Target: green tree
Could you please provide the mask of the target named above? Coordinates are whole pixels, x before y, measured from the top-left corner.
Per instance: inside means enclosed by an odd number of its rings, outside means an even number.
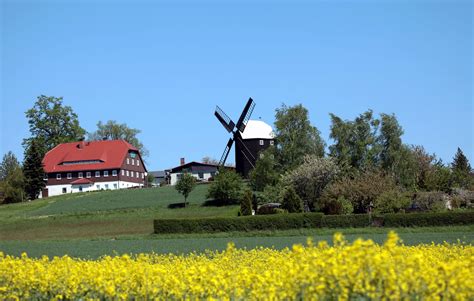
[[[277,184],[279,180],[279,174],[276,169],[277,163],[272,149],[268,149],[263,152],[257,161],[255,167],[251,171],[249,175],[250,184],[253,190],[262,192],[268,184],[272,186]]]
[[[282,198],[282,202],[281,207],[286,210],[290,213],[295,213],[304,211],[303,210],[303,203],[301,199],[296,192],[294,188],[290,185],[283,191]]]
[[[308,116],[308,110],[300,104],[290,107],[283,104],[281,107],[276,109],[275,122],[277,149],[276,148],[277,159],[283,170],[289,170],[301,164],[305,155],[315,155],[320,157],[324,156],[324,150],[325,144],[317,128],[311,125]]]
[[[186,206],[187,199],[192,190],[195,188],[196,184],[196,179],[191,174],[185,173],[184,173],[181,178],[182,179],[179,179],[175,187],[176,190],[184,196],[184,206]]]
[[[339,168],[332,158],[322,158],[312,155],[314,156],[305,156],[302,164],[296,168],[286,173],[283,178],[283,183],[292,185],[299,196],[308,202],[311,210],[321,210],[320,206],[319,199],[324,189],[339,173]]]
[[[4,179],[4,180],[0,182],[0,190],[4,193],[4,198],[3,203],[16,203],[24,201],[25,197],[24,193],[25,179],[22,171],[19,166],[15,166],[10,170],[8,174]]]
[[[226,168],[220,168],[213,181],[209,186],[207,197],[213,199],[221,201],[225,203],[230,203],[240,199],[243,187],[243,182],[241,177],[233,170]]]
[[[63,105],[62,97],[57,98],[40,95],[33,107],[26,112],[26,116],[28,120],[31,137],[23,140],[25,150],[28,149],[33,140],[36,140],[42,156],[48,151],[57,145],[61,143],[76,141],[83,139],[86,131],[80,127],[77,114],[73,112],[72,107]]]
[[[369,166],[375,166],[378,160],[378,155],[380,151],[377,141],[377,134],[380,121],[374,118],[371,109],[358,116],[354,121],[346,121],[333,114],[330,114],[331,120],[330,138],[334,139],[334,144],[329,147],[330,156],[335,158],[337,163],[341,168],[342,172],[347,175],[356,172]]]
[[[246,190],[241,200],[240,201],[240,214],[243,216],[252,215],[252,210],[253,194],[251,190]]]
[[[453,184],[459,187],[464,188],[468,188],[472,180],[471,175],[472,170],[468,160],[460,148],[458,148],[452,163],[451,167],[453,175]]]
[[[0,181],[3,181],[11,172],[20,167],[20,165],[16,157],[13,153],[13,152],[10,151],[4,155],[1,163],[0,164]]]
[[[45,183],[43,179],[44,173],[42,162],[43,155],[42,148],[39,141],[35,140],[31,140],[29,146],[26,151],[23,166],[23,171],[25,178],[25,190],[30,200],[37,199],[41,189],[45,187]]]
[[[410,198],[405,195],[398,190],[390,190],[384,192],[377,197],[374,203],[374,211],[381,214],[390,213],[397,213],[402,211],[410,206],[411,202]]]
[[[382,168],[387,171],[394,173],[395,172],[394,168],[397,162],[403,159],[402,158],[401,152],[403,145],[401,137],[404,133],[395,115],[381,114],[381,127],[380,132],[379,141],[381,145],[381,150],[380,157]]]
[[[144,147],[143,143],[136,136],[141,132],[139,129],[131,128],[125,123],[119,123],[114,120],[108,120],[105,124],[100,121],[97,124],[97,130],[94,132],[88,133],[88,140],[124,140],[131,144],[139,150],[142,157],[147,157],[149,154],[148,150]]]

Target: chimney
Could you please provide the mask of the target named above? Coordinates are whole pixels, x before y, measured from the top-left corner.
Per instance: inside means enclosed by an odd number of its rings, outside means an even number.
[[[84,147],[84,141],[81,141],[75,146],[79,149],[83,149]]]
[[[185,163],[185,158],[180,158],[180,165],[184,165]]]

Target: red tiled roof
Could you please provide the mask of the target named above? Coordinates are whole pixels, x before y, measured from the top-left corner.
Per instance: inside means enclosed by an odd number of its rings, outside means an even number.
[[[55,172],[91,170],[96,170],[120,168],[129,150],[138,151],[134,146],[123,140],[104,140],[102,141],[93,141],[87,142],[83,141],[60,144],[48,152],[43,159],[44,169],[46,173]],[[76,162],[83,161],[81,164],[66,164],[69,162]]]
[[[90,180],[85,178],[81,178],[81,179],[76,180],[70,183],[73,185],[84,184],[93,184],[94,182]]]

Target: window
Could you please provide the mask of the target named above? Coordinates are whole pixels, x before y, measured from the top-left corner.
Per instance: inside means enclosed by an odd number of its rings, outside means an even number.
[[[130,171],[131,177],[135,176],[134,175],[134,172],[132,171]]]
[[[83,172],[79,172],[78,174],[78,178],[83,178]]]
[[[117,190],[117,184],[115,183],[113,185],[115,190],[116,188]]]
[[[91,178],[91,172],[86,172],[86,178]]]
[[[108,190],[109,188],[109,184],[105,184],[105,189]]]
[[[67,188],[65,187],[63,188],[62,189],[62,193],[67,193]]]
[[[82,192],[83,191],[83,187],[81,186],[79,186],[79,192]]]
[[[199,179],[203,179],[204,177],[204,173],[203,172],[199,172],[198,175]]]
[[[134,159],[131,159],[131,164],[134,165]]]
[[[136,178],[139,178],[139,172],[136,172]]]
[[[127,178],[129,175],[129,171],[127,169],[126,174]]]
[[[138,163],[140,162],[138,158],[137,161],[137,166],[141,165]]]
[[[96,171],[95,173],[95,177],[100,177],[100,171]]]
[[[259,143],[261,146],[264,145],[264,140],[259,140]]]
[[[270,145],[274,146],[272,145],[274,145],[274,141],[272,139],[270,142]]]
[[[56,176],[57,181],[58,180],[61,180],[61,175],[59,172]]]
[[[144,173],[141,173],[142,177],[143,180],[145,177]]]
[[[100,185],[96,185],[96,189],[99,190],[100,190]]]
[[[212,172],[210,173],[212,178],[213,177],[214,177],[216,173],[217,172]]]
[[[48,180],[48,174],[45,173],[43,176],[43,180]]]
[[[67,173],[67,179],[72,179],[72,173]]]
[[[104,177],[108,177],[109,176],[108,171],[104,171],[103,174]]]
[[[123,176],[125,175],[125,170],[121,170],[122,177]]]
[[[129,158],[127,158],[127,164],[130,164]]]
[[[117,170],[113,170],[112,172],[112,176],[117,176]]]
[[[133,158],[137,157],[136,156],[136,153],[132,152],[131,154],[130,152],[130,157]]]

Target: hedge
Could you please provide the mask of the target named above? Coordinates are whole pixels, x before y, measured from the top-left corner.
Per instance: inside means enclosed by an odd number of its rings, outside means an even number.
[[[352,214],[348,215],[327,215],[323,216],[321,223],[322,227],[333,228],[346,228],[367,227],[372,224],[373,216],[371,217],[367,214]]]
[[[419,213],[397,214],[385,214],[383,217],[383,222],[385,227],[394,227],[435,226],[463,225],[474,224],[474,211],[460,211],[456,212],[450,212],[428,213]]]
[[[272,230],[287,229],[310,228],[316,228],[321,227],[321,220],[324,214],[318,213],[303,213],[301,214],[286,214],[264,215],[234,217],[230,217],[195,219],[160,219],[154,220],[154,233],[189,233],[212,232],[221,232],[238,231],[242,232],[258,230]]]

